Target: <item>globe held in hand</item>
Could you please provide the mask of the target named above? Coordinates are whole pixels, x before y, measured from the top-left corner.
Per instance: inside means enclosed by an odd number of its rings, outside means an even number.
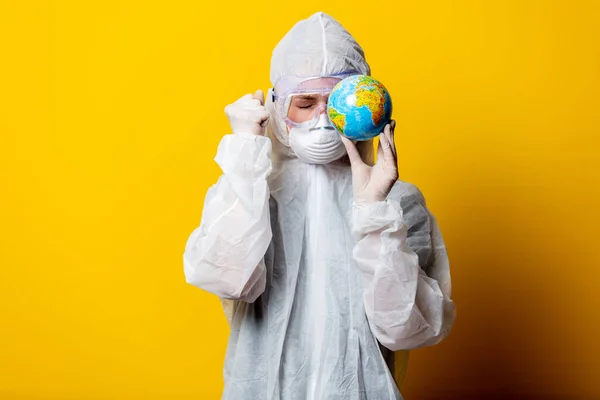
[[[349,139],[361,141],[368,140],[379,135],[391,120],[392,108],[392,102],[388,90],[377,80],[367,75],[355,75],[342,80],[333,89],[328,100],[327,111],[329,117],[338,132]]]

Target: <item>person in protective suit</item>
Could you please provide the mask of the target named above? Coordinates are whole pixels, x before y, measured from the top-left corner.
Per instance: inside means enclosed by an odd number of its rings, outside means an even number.
[[[225,108],[233,133],[222,137],[215,159],[223,172],[218,182],[207,191],[200,226],[191,233],[184,251],[184,271],[187,282],[222,298],[231,329],[225,361],[223,400],[284,399],[338,400],[402,399],[394,374],[394,352],[403,351],[404,363],[408,350],[437,344],[447,336],[456,318],[456,308],[451,298],[451,282],[447,252],[436,221],[427,208],[421,192],[414,185],[398,180],[393,121],[386,126],[379,139],[377,162],[373,163],[373,141],[356,143],[340,136],[333,128],[324,109],[333,86],[346,76],[371,73],[361,47],[337,21],[322,12],[296,24],[277,45],[272,54],[270,78],[273,86],[265,102],[262,92],[246,95]]]

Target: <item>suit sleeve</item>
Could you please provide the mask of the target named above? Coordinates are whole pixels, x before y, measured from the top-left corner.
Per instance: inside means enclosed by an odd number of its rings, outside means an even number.
[[[271,170],[271,141],[266,137],[248,134],[225,135],[219,145],[215,160],[221,168],[223,172],[217,183],[210,188],[206,195],[200,225],[192,232],[187,241],[183,257],[185,278],[188,283],[215,294],[223,299],[239,300],[254,302],[264,291],[266,282],[266,272],[264,256],[272,238],[269,211],[269,192],[267,178]]]
[[[364,305],[371,329],[381,344],[392,351],[405,350],[434,345],[442,341],[449,333],[456,317],[456,307],[451,298],[451,283],[449,265],[446,249],[435,218],[429,211],[421,194],[414,185],[398,182],[386,200],[365,206],[353,206],[353,234],[356,240],[353,255],[363,278],[364,288]]]

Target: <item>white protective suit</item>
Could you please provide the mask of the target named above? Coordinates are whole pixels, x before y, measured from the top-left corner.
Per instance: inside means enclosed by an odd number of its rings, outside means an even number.
[[[233,400],[291,399],[316,400],[403,399],[393,378],[393,352],[437,344],[448,335],[457,313],[451,297],[450,271],[445,246],[435,219],[427,209],[422,195],[414,185],[398,181],[385,201],[359,207],[353,203],[351,169],[346,159],[322,165],[305,164],[295,157],[288,146],[280,140],[284,125],[271,104],[267,137],[248,134],[234,134],[223,136],[215,159],[224,173],[206,195],[201,223],[188,239],[184,255],[184,269],[187,282],[217,295],[232,307],[230,316],[231,331],[224,369],[225,388],[222,399]],[[326,14],[318,13],[295,25],[274,49],[271,68],[271,80],[274,86],[283,75],[308,76],[332,74],[352,69],[364,74],[370,73],[361,48],[342,26]]]

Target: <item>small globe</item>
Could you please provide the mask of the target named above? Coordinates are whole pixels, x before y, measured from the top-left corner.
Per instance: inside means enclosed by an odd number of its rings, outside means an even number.
[[[391,123],[392,103],[388,90],[380,82],[370,76],[362,75],[355,75],[342,80],[333,88],[328,101],[327,110],[328,116],[339,133],[352,140],[363,141],[374,138],[382,132],[386,124]]]

